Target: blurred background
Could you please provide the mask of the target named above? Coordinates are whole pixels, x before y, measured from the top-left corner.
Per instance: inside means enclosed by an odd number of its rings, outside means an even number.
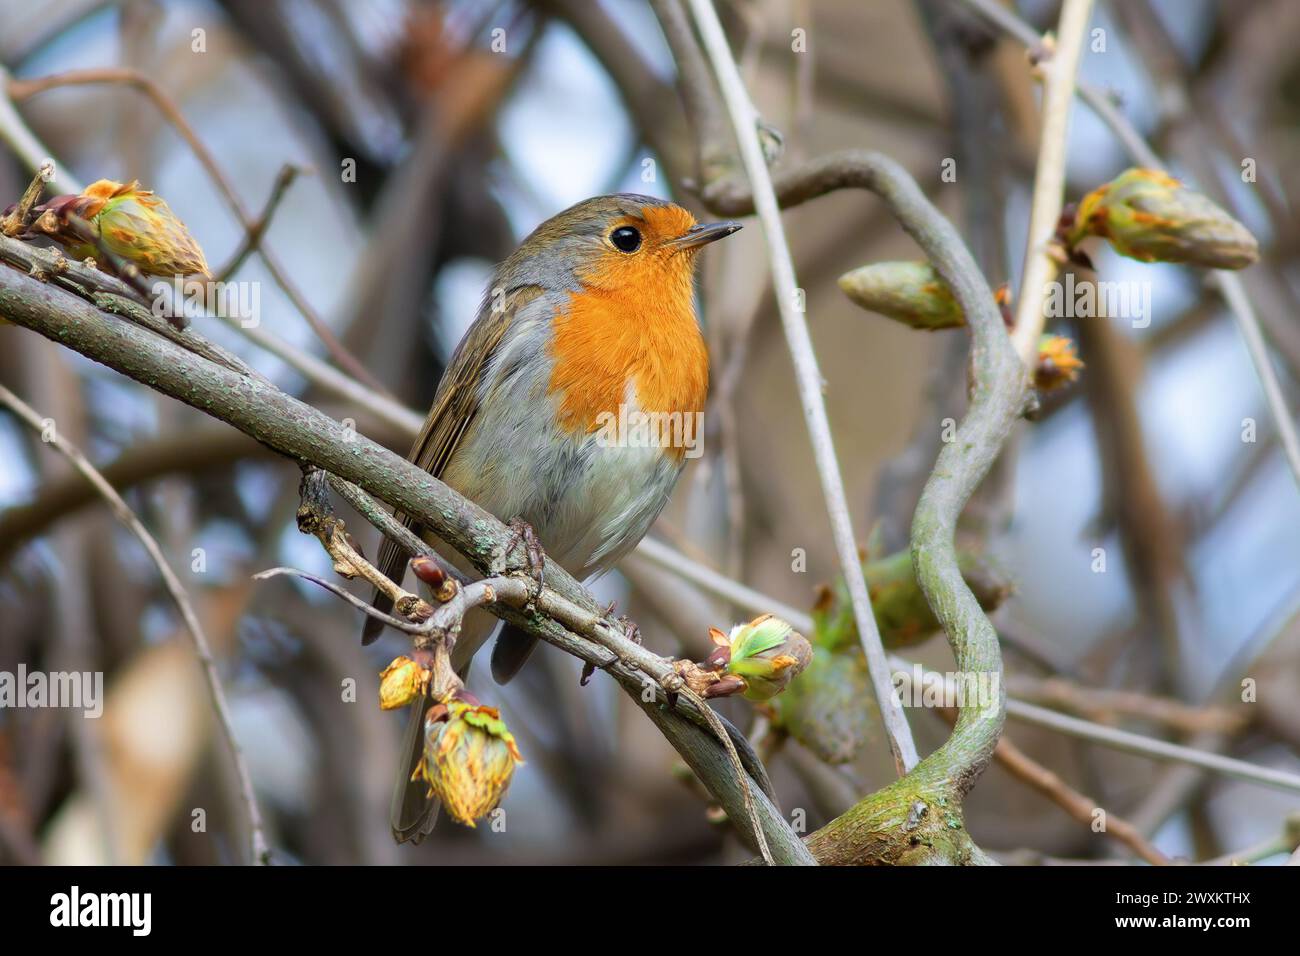
[[[473,316],[491,269],[539,222],[588,195],[627,190],[677,198],[705,217],[688,188],[695,160],[666,42],[643,0],[44,0],[0,0],[0,56],[19,115],[60,166],[79,181],[137,179],[167,199],[218,269],[232,258],[288,163],[300,170],[276,206],[262,245],[232,276],[259,289],[263,333],[380,384],[422,417],[450,352]],[[1300,771],[1300,503],[1243,342],[1221,300],[1192,269],[1124,260],[1105,248],[1093,255],[1103,278],[1152,282],[1152,323],[1086,319],[1054,328],[1076,340],[1087,369],[1019,429],[966,515],[961,538],[1016,588],[996,613],[1012,693],[1098,721]],[[504,833],[442,823],[423,847],[394,847],[386,819],[402,717],[377,710],[377,674],[407,643],[396,633],[362,649],[359,613],[285,578],[254,584],[251,574],[281,564],[330,576],[327,555],[294,527],[299,471],[235,431],[17,327],[0,327],[0,380],[51,419],[107,473],[166,548],[206,624],[280,863],[718,863],[748,856],[654,728],[603,674],[580,689],[578,662],[546,647],[508,689],[477,668],[470,687],[504,714],[527,760],[508,792]],[[0,710],[0,858],[8,862],[238,863],[246,845],[237,787],[193,652],[150,560],[62,460],[8,416],[0,416],[0,670],[103,670],[108,703],[98,722],[59,710]],[[739,0],[717,4],[759,109],[785,137],[785,165],[841,147],[873,147],[901,161],[961,230],[992,285],[1019,280],[1038,131],[1037,88],[1021,46],[988,30],[957,0]],[[1263,260],[1243,274],[1293,403],[1300,370],[1300,233],[1293,205],[1300,186],[1300,5],[1288,0],[1114,0],[1098,4],[1080,76],[1106,91],[1171,164],[1260,237]],[[713,371],[704,456],[689,466],[654,536],[778,600],[807,610],[838,570],[757,225],[705,255],[700,294]],[[966,331],[917,333],[852,305],[834,280],[859,264],[921,255],[875,198],[840,192],[785,214],[857,533],[888,553],[905,547],[912,509],[939,447],[941,422],[965,409]],[[1163,853],[1201,860],[1277,840],[1300,797],[1177,768],[1013,721],[1007,736],[1101,806],[1132,821]],[[871,699],[848,762],[832,767],[742,701],[721,708],[759,740],[785,810],[803,810],[810,831],[893,777]],[[995,764],[966,804],[974,840],[1011,862],[1133,858]],[[634,556],[594,588],[633,617],[656,652],[700,657],[709,631],[751,617]],[[327,391],[227,323],[199,318],[198,328],[291,391],[405,455],[411,436]],[[1075,105],[1066,198],[1074,200],[1131,164],[1119,143],[1086,107]],[[118,67],[149,77],[206,146],[242,213],[159,102]],[[0,208],[16,200],[34,172],[0,141]],[[908,711],[923,753],[944,741],[948,725],[932,711]],[[1056,22],[1056,2],[1008,4],[1041,32]],[[952,659],[938,636],[906,653],[942,671]],[[105,71],[45,90],[22,84],[71,71]],[[339,505],[370,556],[376,532]],[[1124,706],[1091,688],[1133,691]],[[1258,181],[1242,182],[1244,159],[1254,159]],[[1285,840],[1260,860],[1285,861]],[[1258,698],[1240,703],[1247,677]]]

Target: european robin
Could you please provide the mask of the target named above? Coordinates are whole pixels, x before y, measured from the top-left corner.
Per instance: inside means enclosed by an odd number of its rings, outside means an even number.
[[[408,458],[493,514],[533,534],[549,556],[580,581],[605,572],[641,540],[668,500],[689,452],[682,438],[703,411],[708,385],[708,355],[696,318],[693,283],[696,257],[702,246],[740,230],[738,222],[699,224],[687,210],[671,202],[642,195],[620,194],[587,199],[541,224],[495,272],[477,316],[457,348],[441,380],[431,410]],[[424,706],[413,706],[390,820],[397,842],[422,839],[432,828],[438,810],[422,782],[410,780],[422,754]],[[513,627],[502,627],[491,658],[493,677],[503,684],[519,670],[536,640]],[[467,616],[453,651],[452,665],[462,674],[496,622],[482,610]],[[405,556],[387,540],[380,552],[380,569],[395,580],[404,573]],[[613,423],[658,421],[659,425],[629,439]],[[368,617],[363,640],[374,641],[383,624]],[[397,516],[432,543],[437,540],[401,513]],[[376,605],[387,611],[388,601],[378,596]]]

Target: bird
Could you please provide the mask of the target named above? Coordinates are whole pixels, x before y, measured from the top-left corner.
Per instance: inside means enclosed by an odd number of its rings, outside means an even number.
[[[675,201],[624,192],[583,200],[540,224],[493,273],[477,313],[445,369],[423,427],[407,458],[546,549],[546,554],[578,580],[589,580],[610,569],[642,539],[667,503],[689,454],[687,435],[697,442],[709,381],[708,354],[696,312],[694,289],[697,255],[704,246],[739,231],[740,222],[701,222]],[[419,842],[433,829],[439,806],[421,781],[410,779],[422,753],[426,699],[411,708],[389,822],[396,842]],[[502,624],[490,659],[493,678],[503,685],[515,675],[533,650],[536,638]],[[452,665],[461,676],[497,622],[480,609],[467,615],[453,650]],[[383,574],[400,582],[407,560],[399,545],[385,539],[378,562]],[[394,515],[450,559],[454,554],[409,515]],[[368,616],[362,642],[377,640],[384,623]],[[634,435],[621,423],[650,421],[662,427]],[[374,606],[387,612],[392,602],[377,593]]]

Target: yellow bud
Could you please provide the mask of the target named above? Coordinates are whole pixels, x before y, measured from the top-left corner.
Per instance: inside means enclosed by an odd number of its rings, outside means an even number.
[[[470,827],[497,807],[507,790],[516,765],[524,763],[515,742],[495,708],[454,700],[447,704],[433,707],[426,718],[424,752],[415,776],[426,781],[432,795],[437,796],[454,820]]]
[[[109,180],[98,180],[77,196],[58,196],[38,208],[41,214],[31,228],[61,242],[76,259],[97,255],[94,239],[99,239],[105,248],[148,275],[161,276],[209,275],[209,268],[199,245],[163,199],[134,181],[124,184]],[[86,225],[78,226],[73,217]],[[83,232],[88,226],[91,236]]]
[[[1034,384],[1038,389],[1046,391],[1062,387],[1077,380],[1084,363],[1077,357],[1074,344],[1068,337],[1048,335],[1043,335],[1040,341],[1034,376]]]
[[[381,709],[390,710],[406,706],[423,694],[431,672],[407,656],[398,656],[380,674],[379,700]]]

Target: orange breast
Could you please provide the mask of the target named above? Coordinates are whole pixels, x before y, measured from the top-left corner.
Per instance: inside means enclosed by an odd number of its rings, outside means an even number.
[[[694,316],[690,270],[679,276],[665,276],[662,270],[647,262],[646,282],[620,282],[616,287],[590,288],[571,294],[567,307],[557,313],[550,348],[554,363],[549,390],[561,394],[560,423],[571,432],[586,433],[598,430],[601,412],[617,413],[619,405],[627,399],[629,382],[635,387],[636,400],[641,412],[691,413],[703,411],[708,385],[708,354]],[[649,295],[632,290],[651,289]]]

